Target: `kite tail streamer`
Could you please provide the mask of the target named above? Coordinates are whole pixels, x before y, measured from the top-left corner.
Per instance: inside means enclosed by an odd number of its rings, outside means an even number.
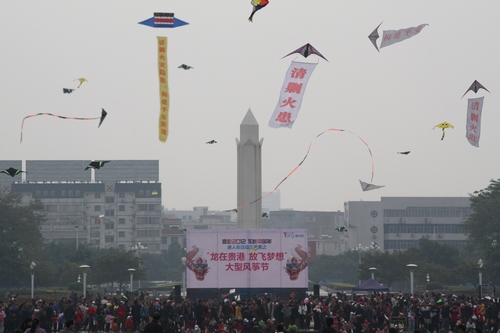
[[[306,153],[301,162],[290,171],[277,185],[272,191],[263,196],[252,201],[248,203],[243,204],[236,208],[229,210],[225,210],[225,212],[232,211],[237,211],[241,208],[246,207],[263,199],[275,193],[282,183],[288,179],[304,162],[307,158],[310,152],[312,145],[314,141],[325,133],[329,131],[346,132],[351,134],[357,137],[367,148],[370,155],[371,161],[371,178],[369,183],[373,182],[374,174],[374,160],[372,152],[368,144],[358,135],[353,132],[341,129],[334,128],[330,128],[318,134],[309,145]]]
[[[442,132],[443,132],[442,135],[441,140],[443,140],[445,136],[445,130],[443,127]]]
[[[37,114],[29,115],[23,118],[21,128],[20,139],[20,143],[22,143],[23,133],[24,121],[28,118],[30,118],[43,115],[55,117],[68,120],[94,120],[101,119],[101,117],[88,118],[74,117],[68,117],[54,114],[50,113],[39,113]]]

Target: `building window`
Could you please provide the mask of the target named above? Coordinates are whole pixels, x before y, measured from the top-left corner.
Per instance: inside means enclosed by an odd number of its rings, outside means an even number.
[[[125,250],[125,245],[123,244],[119,244],[118,247],[120,250]]]
[[[46,190],[44,190],[42,196],[44,197],[48,197],[48,191]]]
[[[72,190],[68,190],[68,197],[73,197],[73,191]]]
[[[144,197],[144,191],[143,190],[139,190],[139,197]]]
[[[119,224],[125,224],[125,218],[119,218],[118,221]]]
[[[160,235],[160,230],[148,230],[148,237],[159,237]]]
[[[57,212],[57,205],[44,205],[44,211],[49,212]]]
[[[171,243],[180,243],[178,241],[178,237],[176,236],[172,236],[171,239]]]
[[[146,196],[149,197],[151,196],[151,191],[150,190],[146,190]]]
[[[125,211],[125,205],[119,205],[119,211]]]
[[[101,198],[101,193],[100,192],[96,192],[95,194],[95,198]]]
[[[125,198],[125,193],[123,192],[119,192],[119,198]]]
[[[125,231],[119,231],[118,233],[118,237],[121,238],[125,237]]]
[[[168,237],[164,236],[162,238],[162,244],[167,244],[168,242]]]
[[[80,197],[81,195],[81,194],[80,190],[76,190],[75,193],[75,197]]]
[[[66,191],[65,190],[61,190],[61,197],[66,197]]]
[[[94,207],[94,211],[101,211],[101,206],[99,205],[95,205]]]
[[[105,216],[113,216],[115,215],[115,211],[112,209],[106,209],[105,212]]]
[[[114,242],[114,236],[105,236],[105,241],[106,243],[110,243]]]
[[[160,244],[158,243],[149,243],[148,246],[148,250],[159,250],[160,248]]]
[[[105,203],[114,203],[114,199],[116,198],[112,197],[105,197]]]
[[[147,237],[148,235],[148,230],[137,230],[137,237]]]
[[[114,229],[114,223],[106,223],[105,225],[105,229],[107,230]]]

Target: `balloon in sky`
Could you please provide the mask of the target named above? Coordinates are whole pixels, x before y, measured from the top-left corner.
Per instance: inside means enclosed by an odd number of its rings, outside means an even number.
[[[4,173],[13,177],[19,174],[24,172],[25,174],[25,171],[19,170],[11,167],[8,169],[0,171],[0,173]]]
[[[58,115],[50,113],[39,113],[31,115],[29,115],[23,118],[21,128],[20,142],[22,143],[23,135],[23,131],[24,123],[26,119],[38,116],[50,116],[59,118],[67,120],[95,120],[100,119],[98,127],[99,128],[106,117],[107,116],[107,112],[103,109],[102,109],[100,117],[88,118],[74,117],[70,117]]]
[[[483,89],[489,92],[490,91],[486,88],[480,83],[479,83],[476,79],[464,94],[462,97],[462,98],[466,95],[468,91],[474,91],[472,92],[476,93],[480,90],[478,89]]]
[[[252,12],[249,18],[248,17],[248,21],[253,22],[253,17],[256,12],[261,9],[268,5],[269,1],[267,0],[251,0],[251,3],[253,7]]]
[[[327,61],[328,61],[318,50],[314,48],[311,44],[308,43],[293,51],[283,57],[284,58],[292,54],[298,53],[299,54],[306,58],[311,55],[316,55],[322,58]]]
[[[447,122],[443,122],[441,123],[436,125],[433,129],[436,128],[441,128],[442,130],[442,135],[441,140],[443,140],[445,136],[445,129],[450,128],[454,129],[454,126]]]
[[[155,28],[176,28],[182,26],[190,24],[179,19],[175,18],[174,13],[155,12],[153,17],[138,23],[144,25],[149,26]]]

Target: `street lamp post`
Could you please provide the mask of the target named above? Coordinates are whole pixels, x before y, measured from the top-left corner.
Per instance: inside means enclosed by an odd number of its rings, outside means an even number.
[[[147,250],[147,246],[145,246],[139,242],[137,244],[131,247],[133,251],[134,250],[137,251],[137,255],[139,259],[139,269],[140,267],[140,250]],[[141,288],[141,281],[139,278],[138,283],[138,289]]]
[[[79,225],[75,226],[76,232],[76,249],[78,252],[79,242],[79,226],[77,226]]]
[[[374,280],[375,278],[374,274],[376,269],[378,268],[372,267],[370,268],[369,269],[369,270],[371,274],[371,279]]]
[[[185,298],[187,296],[186,289],[186,264],[187,258],[185,257],[183,257],[181,258],[183,270],[182,271],[182,287],[184,295]]]
[[[87,275],[87,270],[91,267],[88,265],[80,265],[82,266],[78,266],[83,270],[83,294],[84,300],[86,297],[87,280],[86,282]]]
[[[414,269],[419,266],[415,265],[417,264],[408,264],[407,267],[409,267],[410,271],[410,295],[413,296],[414,292]]]
[[[431,282],[430,281],[430,277],[429,273],[427,273],[426,278],[427,283]]]
[[[133,290],[133,275],[136,270],[137,269],[131,268],[128,269],[128,270],[130,273],[130,292],[134,291]]]
[[[482,259],[479,259],[478,263],[477,263],[478,265],[477,270],[478,268],[479,286],[478,290],[479,296],[480,301],[482,298],[482,282],[483,264]]]
[[[35,262],[33,262],[30,264],[31,274],[31,297],[33,300],[34,296],[34,273],[36,265]]]

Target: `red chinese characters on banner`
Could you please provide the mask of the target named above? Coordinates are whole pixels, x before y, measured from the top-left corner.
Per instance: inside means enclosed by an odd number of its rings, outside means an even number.
[[[167,56],[167,37],[158,37],[158,70],[160,90],[160,105],[159,128],[159,138],[161,142],[166,142],[168,134],[168,123],[169,101],[168,77]]]
[[[211,261],[247,261],[246,252],[214,252],[208,253]],[[287,252],[253,252],[248,254],[248,260],[251,261],[261,260],[264,261],[270,261],[274,260],[279,261],[283,261]]]
[[[469,99],[468,105],[467,116],[466,133],[466,137],[470,144],[476,147],[479,147],[480,132],[481,126],[481,116],[484,97],[480,97],[482,98]]]
[[[284,92],[289,93],[300,94],[302,89],[303,83],[292,81],[287,84]],[[307,73],[307,69],[301,67],[299,68],[293,68],[290,77],[293,79],[303,80]],[[291,111],[285,110],[280,112],[275,120],[282,123],[287,123],[291,122]],[[298,101],[290,96],[288,98],[282,101],[282,105],[280,105],[280,108],[284,108],[288,107],[291,109],[296,108],[295,103]]]
[[[269,263],[227,263],[226,266],[226,271],[267,271],[269,268]]]

